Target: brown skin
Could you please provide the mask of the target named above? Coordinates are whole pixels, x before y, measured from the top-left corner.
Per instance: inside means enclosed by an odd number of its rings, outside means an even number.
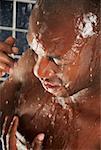
[[[15,40],[13,37],[9,37],[4,41],[6,42],[1,42],[0,40],[0,76],[4,75],[3,74],[3,73],[11,71],[10,70],[10,68],[12,68],[14,64],[14,60],[9,56],[7,55],[9,54],[13,54],[11,53],[16,54],[18,53],[18,48],[17,48],[14,46]]]
[[[32,81],[28,80],[29,76],[28,74],[32,72],[32,66],[30,67],[31,64],[34,64],[34,55],[30,53],[25,56],[30,58],[28,59],[29,63],[29,68],[27,65],[26,68],[28,67],[27,71],[24,71],[22,67],[23,63],[24,60],[23,57],[21,63],[19,63],[18,67],[17,64],[13,68],[12,74],[10,78],[6,83],[5,81],[5,85],[0,87],[0,100],[1,104],[0,108],[2,112],[4,112],[1,118],[1,125],[2,127],[4,123],[5,125],[5,117],[8,118],[6,124],[6,131],[5,129],[1,129],[5,131],[3,139],[4,138],[5,140],[5,136],[9,134],[9,139],[11,142],[7,144],[9,144],[10,150],[14,150],[18,148],[15,145],[16,141],[15,136],[15,130],[17,130],[18,124],[18,117],[13,121],[12,120],[12,119],[15,114],[16,109],[17,107],[18,99],[19,95],[17,95],[17,91],[18,93],[21,88],[22,84],[20,81],[19,76],[20,78],[19,73],[17,77],[16,75],[18,70],[19,70],[19,66],[21,71],[22,72],[18,72],[21,73],[21,78],[22,78],[26,79],[22,82],[25,83],[26,83],[27,80],[28,82],[27,84],[32,83],[30,82]],[[32,145],[30,142],[30,146],[33,145],[33,150],[40,150],[43,140],[43,133],[40,132],[40,134],[37,134],[35,137],[33,133],[33,136],[34,140],[32,140]],[[6,93],[7,90],[9,94],[7,95],[6,95],[5,91]],[[32,78],[33,82],[34,82],[35,78]],[[6,100],[8,100],[8,104],[7,105]],[[10,117],[6,117],[7,114]],[[7,132],[10,130],[11,130],[11,132]],[[13,122],[13,126],[12,127],[12,122]],[[13,76],[14,78],[11,77]],[[26,86],[26,84],[24,85]],[[22,68],[22,71],[21,69]],[[23,77],[24,76],[26,77]]]
[[[67,147],[67,145],[73,149],[79,150],[87,148],[90,149],[98,150],[99,144],[100,143],[99,138],[100,129],[99,124],[99,88],[96,83],[93,88],[88,88],[88,92],[84,95],[79,98],[77,98],[78,102],[74,104],[72,102],[68,102],[68,100],[67,99],[67,103],[69,103],[69,108],[67,109],[63,109],[60,104],[52,100],[53,96],[46,92],[44,94],[44,90],[41,85],[39,81],[33,75],[32,68],[33,70],[34,53],[29,50],[25,52],[25,53],[14,68],[13,73],[9,79],[2,85],[0,90],[1,92],[1,102],[2,100],[1,106],[3,113],[5,111],[4,116],[8,114],[10,115],[14,115],[15,114],[19,116],[19,125],[18,130],[25,136],[28,141],[32,142],[34,137],[39,133],[41,132],[45,133],[44,148],[48,149],[52,148],[53,149],[62,149]],[[53,141],[51,144],[50,136],[54,136]],[[55,116],[55,127],[54,125],[54,121],[52,124],[52,121]],[[29,63],[25,63],[27,58]],[[22,68],[26,65],[26,70]],[[7,105],[6,100],[9,100],[8,104]],[[49,114],[52,114],[52,117],[49,117]],[[39,96],[40,100],[36,100]],[[20,67],[20,71],[18,73],[18,71]],[[34,93],[34,98],[33,95],[33,91]],[[13,102],[15,101],[16,105]],[[68,122],[66,125],[66,121]],[[4,93],[6,92],[7,94]],[[89,136],[89,141],[88,139]]]
[[[16,141],[16,133],[19,121],[19,120],[17,116],[13,117],[13,118],[10,125],[8,129],[8,133],[6,135],[7,126],[9,118],[10,117],[6,116],[5,119],[3,126],[2,133],[2,135],[5,140],[5,150],[6,150],[6,148],[10,150],[17,150]],[[40,134],[36,136],[32,143],[33,147],[32,149],[35,150],[40,150],[41,148],[42,143],[44,138],[44,134]],[[29,145],[27,143],[26,146],[26,150],[28,150]],[[8,144],[9,147],[8,148],[6,147]],[[9,139],[6,138],[9,137]]]
[[[12,72],[8,80],[3,83],[0,88],[0,92],[1,109],[4,113],[2,117],[2,123],[4,118],[7,114],[11,115],[15,115],[19,116],[19,124],[18,131],[24,135],[26,139],[31,144],[35,136],[40,132],[45,134],[45,138],[43,142],[43,149],[50,149],[54,150],[59,149],[85,150],[83,149],[92,150],[100,150],[100,140],[99,136],[100,130],[100,106],[99,97],[100,93],[99,78],[99,56],[98,49],[99,51],[98,37],[93,36],[88,39],[84,45],[80,50],[81,53],[77,56],[75,60],[77,65],[71,66],[71,70],[68,74],[66,67],[68,68],[67,63],[63,68],[63,72],[65,79],[68,77],[73,81],[72,88],[67,92],[68,94],[61,93],[65,98],[66,108],[62,107],[57,98],[54,101],[54,96],[45,91],[44,90],[40,82],[33,74],[33,70],[35,67],[35,63],[34,59],[35,55],[31,50],[27,50],[18,62],[14,67]],[[63,56],[66,52],[67,45],[69,49],[73,43],[75,35],[73,32],[71,24],[67,23],[67,25],[69,24],[71,28],[65,28],[66,24],[57,24],[57,28],[52,28],[51,24],[51,20],[54,22],[52,16],[50,14],[49,27],[50,27],[48,31],[52,31],[58,37],[64,36],[65,44],[61,43],[58,47],[59,42],[55,45],[59,48],[64,46],[64,49],[51,49],[52,45],[50,35],[47,31],[42,34],[42,38],[37,42],[42,44],[45,48],[45,52],[54,52]],[[45,54],[45,57],[42,57],[40,63],[37,73],[39,79],[48,79],[51,83],[50,76],[48,71],[53,70],[52,73],[54,73],[54,68],[57,74],[61,68],[52,61]],[[30,25],[28,37],[29,44],[31,45],[33,39],[33,35],[38,32],[37,26],[35,26],[36,20],[33,19],[36,17],[32,15],[32,21],[30,18]],[[93,82],[90,82],[89,74],[89,70],[90,64],[92,65]],[[69,33],[66,31],[72,31],[68,36],[70,41],[67,43],[67,39],[64,33]],[[53,80],[58,82],[56,74],[50,74],[53,75],[51,79],[55,76],[55,80]],[[38,20],[43,17],[37,16]],[[66,29],[63,33],[61,29]],[[75,101],[72,100],[73,95]],[[75,97],[74,93],[78,94]],[[93,58],[91,63],[90,59]],[[47,21],[47,15],[45,21]],[[79,69],[78,74],[76,73]],[[36,66],[38,63],[36,61]],[[43,68],[45,70],[43,73]],[[70,19],[70,23],[72,22]],[[87,65],[85,68],[85,64]],[[66,96],[69,95],[67,98]]]

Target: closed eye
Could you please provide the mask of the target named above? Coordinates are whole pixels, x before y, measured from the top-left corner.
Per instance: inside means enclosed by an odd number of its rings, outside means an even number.
[[[58,65],[60,65],[61,61],[60,57],[52,56],[48,56],[49,61],[51,61]]]
[[[61,59],[57,58],[53,58],[54,62],[58,65],[61,65]]]

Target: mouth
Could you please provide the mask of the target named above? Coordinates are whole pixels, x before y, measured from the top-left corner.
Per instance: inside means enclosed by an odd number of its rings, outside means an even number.
[[[42,86],[43,84],[43,86],[46,90],[47,91],[55,96],[57,96],[62,97],[60,96],[65,97],[68,95],[66,89],[64,88],[65,87],[60,84],[55,84],[47,82],[43,82]]]
[[[53,89],[61,87],[61,84],[55,84],[48,82],[44,82],[43,84],[46,88],[47,89]]]

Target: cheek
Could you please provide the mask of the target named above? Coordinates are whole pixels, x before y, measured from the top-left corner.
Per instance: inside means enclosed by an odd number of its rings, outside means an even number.
[[[78,69],[79,71],[79,66],[77,65],[67,65],[69,66],[65,66],[63,69],[64,80],[69,82],[73,82],[77,80],[79,74]]]

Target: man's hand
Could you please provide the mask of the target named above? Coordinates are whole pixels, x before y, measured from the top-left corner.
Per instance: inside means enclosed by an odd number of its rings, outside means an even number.
[[[9,73],[10,69],[10,67],[11,69],[14,64],[14,60],[8,55],[11,54],[17,54],[18,52],[18,47],[17,49],[14,45],[15,43],[15,39],[13,37],[9,37],[4,41],[6,42],[1,42],[0,40],[0,76],[1,76],[5,73]]]
[[[22,148],[20,146],[20,149],[18,148],[19,146],[17,143],[17,140],[21,141],[19,140],[21,139],[17,139],[16,132],[17,134],[17,129],[19,120],[18,117],[15,116],[11,122],[10,125],[9,129],[7,131],[8,126],[7,128],[7,123],[8,117],[5,117],[5,120],[3,125],[2,134],[2,139],[4,140],[3,144],[5,148],[5,150],[19,150]],[[31,145],[25,144],[27,145],[22,145],[24,148],[25,146],[24,150],[29,150],[31,148],[33,150],[41,150],[43,141],[44,139],[44,135],[45,134],[41,133],[37,135],[34,139]],[[21,146],[21,142],[20,145]]]

